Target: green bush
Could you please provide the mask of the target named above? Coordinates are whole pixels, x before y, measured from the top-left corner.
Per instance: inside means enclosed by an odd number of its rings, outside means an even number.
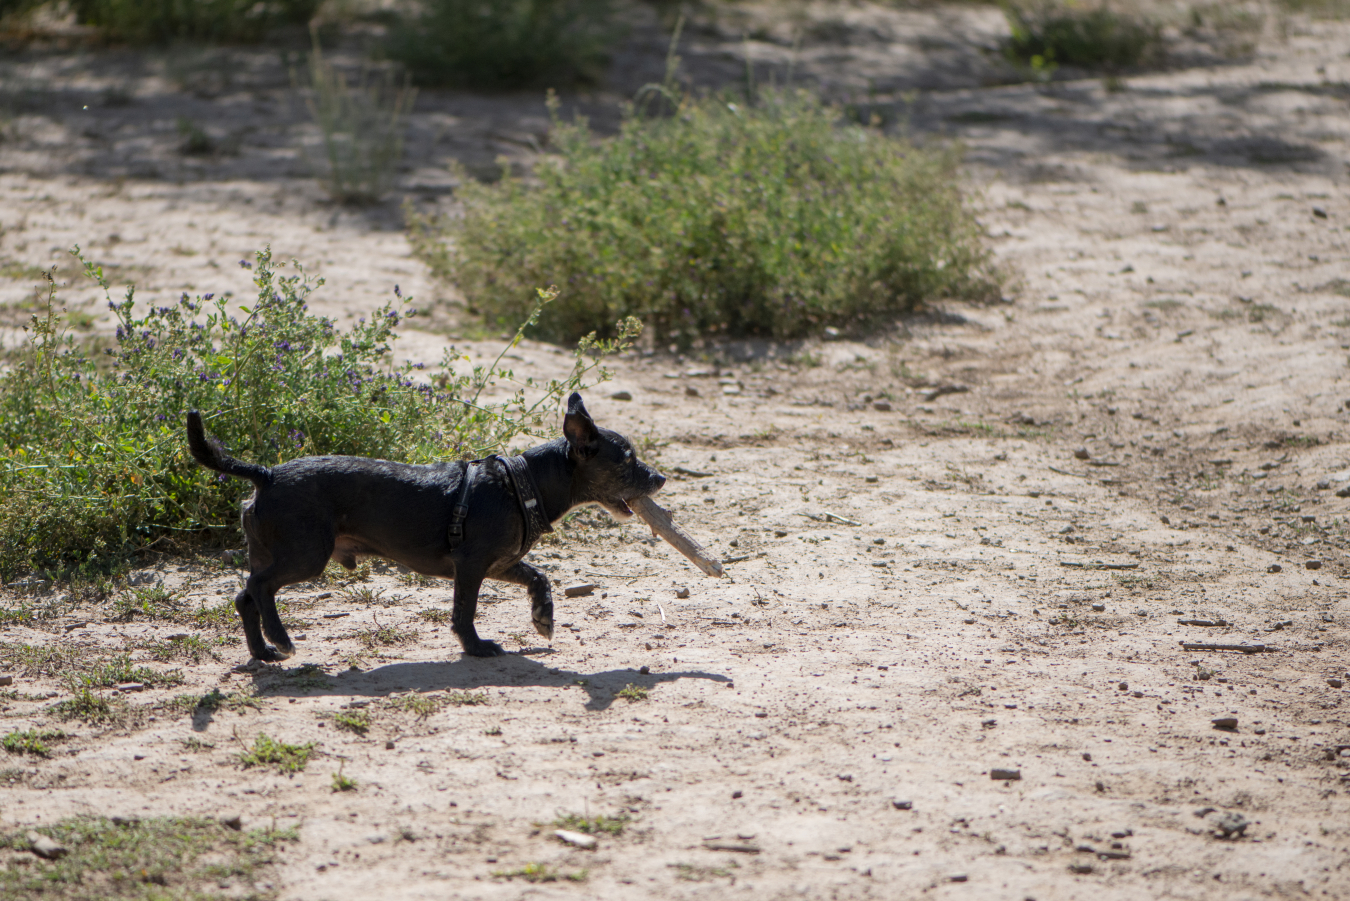
[[[631,110],[615,138],[596,143],[583,121],[553,122],[557,160],[537,166],[534,184],[507,176],[496,185],[462,184],[463,217],[441,222],[411,217],[414,245],[433,270],[459,284],[472,308],[499,322],[527,313],[519,293],[536,278],[561,286],[561,297],[539,321],[538,334],[552,340],[572,339],[620,317],[637,316],[662,339],[687,343],[705,335],[804,336],[828,326],[856,326],[907,311],[923,300],[946,296],[983,297],[997,290],[978,226],[959,189],[958,154],[954,149],[922,149],[865,127],[838,125],[839,113],[803,92],[764,93],[754,105],[716,97],[681,100],[673,115],[654,119]]]
[[[353,454],[415,462],[484,455],[523,433],[542,434],[547,413],[623,344],[582,340],[570,378],[536,385],[497,365],[466,368],[454,352],[422,373],[422,364],[393,368],[388,358],[395,327],[411,312],[400,298],[343,333],[330,320],[307,312],[307,298],[317,286],[294,261],[295,275],[280,276],[268,250],[256,255],[257,302],[236,315],[211,294],[137,312],[131,288],[122,302],[108,301],[118,320],[116,347],[107,350],[110,365],[97,365],[64,331],[50,286],[43,316],[32,319],[29,337],[0,376],[0,578],[36,569],[100,568],[140,548],[201,542],[224,528],[234,532],[239,501],[252,487],[199,468],[186,452],[184,416],[191,408],[203,411],[208,426],[238,457],[268,465],[309,453]],[[109,288],[100,268],[86,263],[86,272]],[[515,392],[502,401],[487,402],[483,393],[500,395],[504,389]],[[618,330],[623,342],[636,333],[627,326]],[[551,295],[541,291],[536,312]]]
[[[1039,2],[1004,2],[1003,8],[1012,33],[1005,45],[1005,55],[1014,63],[1028,65],[1038,71],[1052,70],[1056,65],[1072,65],[1087,68],[1116,69],[1145,63],[1161,51],[1162,43],[1161,28],[1156,22],[1116,12],[1105,5],[1088,8],[1060,0],[1039,0]]]
[[[386,45],[388,56],[405,64],[418,84],[498,90],[538,85],[597,81],[608,59],[608,49],[616,36],[609,0],[424,0],[420,14],[398,21],[391,30]]]
[[[135,44],[165,43],[174,40],[209,41],[234,43],[257,42],[273,27],[285,24],[303,24],[312,18],[321,0],[72,0],[72,8],[80,22],[100,28],[108,38]]]

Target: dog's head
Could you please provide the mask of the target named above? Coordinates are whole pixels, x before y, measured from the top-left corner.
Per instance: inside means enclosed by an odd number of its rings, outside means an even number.
[[[579,392],[570,396],[563,426],[563,432],[569,446],[569,455],[576,464],[572,486],[572,496],[574,504],[597,503],[618,520],[624,520],[634,516],[626,501],[655,494],[665,484],[665,477],[638,459],[630,441],[617,432],[597,427],[586,410]]]

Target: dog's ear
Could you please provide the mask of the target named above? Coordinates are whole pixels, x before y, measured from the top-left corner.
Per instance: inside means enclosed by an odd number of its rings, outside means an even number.
[[[600,437],[596,426],[585,408],[579,393],[574,392],[570,397],[568,403],[568,411],[564,419],[563,432],[572,450],[582,459],[589,459],[598,453]]]

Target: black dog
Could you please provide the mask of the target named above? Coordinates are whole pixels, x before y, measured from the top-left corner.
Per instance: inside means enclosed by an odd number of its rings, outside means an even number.
[[[625,436],[596,426],[576,393],[570,396],[562,437],[510,458],[494,457],[481,461],[417,465],[346,456],[304,457],[270,468],[230,458],[218,442],[206,438],[199,412],[188,413],[187,428],[191,454],[203,467],[253,481],[257,491],[243,504],[242,525],[247,538],[250,576],[235,601],[251,655],[262,662],[288,659],[295,651],[277,612],[275,597],[280,587],[320,577],[330,557],[351,570],[360,554],[388,558],[421,574],[454,579],[452,627],[467,654],[487,657],[506,653],[499,644],[479,638],[474,623],[478,593],[485,577],[527,586],[534,626],[547,639],[553,634],[553,603],[547,577],[521,559],[558,518],[579,505],[596,503],[621,520],[634,515],[625,502],[657,492],[666,479],[639,459]]]

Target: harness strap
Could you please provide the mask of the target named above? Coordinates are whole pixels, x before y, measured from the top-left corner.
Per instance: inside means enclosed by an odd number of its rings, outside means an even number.
[[[449,548],[454,551],[464,540],[464,525],[468,510],[466,501],[470,480],[470,472],[473,462],[462,462],[460,485],[456,493],[447,530]]]
[[[542,535],[552,531],[552,527],[545,514],[537,485],[523,455],[504,457],[497,455],[492,458],[502,464],[513,489],[522,513],[524,525],[524,533],[522,538],[521,555],[526,554]]]

